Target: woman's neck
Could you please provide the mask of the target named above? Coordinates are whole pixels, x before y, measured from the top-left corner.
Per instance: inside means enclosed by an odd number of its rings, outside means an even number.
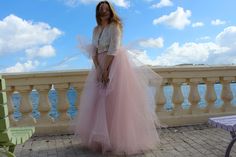
[[[104,27],[108,25],[108,20],[102,20],[101,22],[101,26]]]

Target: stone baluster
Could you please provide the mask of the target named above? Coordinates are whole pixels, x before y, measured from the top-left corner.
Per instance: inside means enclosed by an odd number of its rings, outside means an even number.
[[[36,122],[40,117],[40,113],[38,109],[39,103],[39,96],[40,98],[38,91],[37,92],[33,85],[31,85],[32,92],[30,93],[30,97],[31,103],[33,107],[33,111],[32,115],[34,118]]]
[[[161,112],[165,110],[164,107],[164,106],[166,102],[166,100],[163,89],[164,87],[163,83],[162,85],[158,86],[156,90],[157,91],[156,94],[155,98],[156,104],[156,113]]]
[[[165,102],[166,100],[164,107],[165,111],[169,111],[164,113],[167,114],[169,117],[169,115],[173,115],[174,104],[173,103],[172,98],[173,92],[172,79],[170,78],[166,79],[165,78],[163,83],[166,85],[163,87],[163,91],[165,98]]]
[[[231,101],[233,98],[232,89],[231,91],[230,84],[232,79],[233,81],[233,77],[223,77],[225,78],[221,79],[221,83],[223,86],[221,93],[221,98],[224,102],[221,108],[222,112],[231,111],[233,110],[232,106]]]
[[[51,89],[51,85],[37,85],[33,87],[38,91],[39,95],[39,104],[38,109],[40,113],[40,117],[37,121],[38,125],[41,126],[43,125],[48,126],[46,125],[52,122],[52,120],[48,114],[50,112],[50,108],[51,109],[49,100],[48,95],[49,90]]]
[[[83,91],[84,83],[72,83],[74,84],[70,84],[73,86],[77,93],[77,98],[75,104],[75,106],[78,110],[79,106],[79,103],[82,92]]]
[[[207,86],[206,95],[205,94],[205,99],[207,103],[207,105],[204,112],[207,113],[208,113],[212,110],[214,110],[214,104],[216,100],[217,99],[216,94],[214,87],[214,85],[217,79],[213,78],[207,78],[207,79],[205,78],[204,80]]]
[[[177,114],[181,114],[183,110],[182,106],[181,106],[184,100],[184,99],[181,89],[181,83],[186,81],[183,79],[174,79],[172,80],[173,90],[172,101],[174,105],[174,108],[172,112],[172,115]]]
[[[17,125],[24,126],[35,125],[35,121],[33,117],[32,116],[32,112],[33,108],[30,102],[30,100],[29,95],[31,91],[32,91],[31,86],[17,86],[14,88],[18,91],[21,96],[20,109],[21,114],[22,112],[22,116]]]
[[[12,95],[14,91],[14,87],[10,87],[10,89],[7,89],[7,93],[6,91],[7,95],[7,102],[8,108],[9,118],[11,122],[10,121],[11,126],[16,126],[16,122],[13,117],[15,117],[13,115],[14,111],[12,99]]]
[[[198,85],[200,81],[199,79],[190,79],[189,83],[190,87],[189,98],[188,97],[190,104],[191,102],[190,110],[189,108],[189,113],[192,114],[194,110],[195,111],[196,111],[198,107],[198,102],[200,101],[200,97],[198,89]]]
[[[55,84],[54,86],[58,94],[58,111],[60,115],[58,120],[61,122],[65,121],[69,121],[70,119],[70,117],[67,113],[68,108],[69,110],[69,103],[67,97],[67,89],[68,91],[70,84],[69,86],[69,82],[68,84]]]

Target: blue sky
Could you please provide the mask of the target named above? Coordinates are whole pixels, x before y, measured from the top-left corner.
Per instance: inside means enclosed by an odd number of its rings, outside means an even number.
[[[122,19],[124,24],[123,39],[122,43],[125,46],[145,64],[156,66],[166,66],[190,63],[197,64],[236,64],[236,14],[234,10],[236,5],[236,0],[131,0],[112,0],[111,2]],[[95,7],[99,0],[6,0],[8,1],[0,0],[0,72],[19,72],[42,71],[60,70],[87,69],[91,67],[91,61],[83,55],[77,47],[77,36],[83,37],[89,42],[91,39],[92,29],[96,25],[95,16]]]

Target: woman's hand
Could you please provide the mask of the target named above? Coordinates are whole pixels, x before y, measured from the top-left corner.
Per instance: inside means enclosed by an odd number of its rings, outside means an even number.
[[[100,66],[97,66],[96,70],[96,74],[97,80],[98,82],[102,82],[102,70]]]
[[[103,70],[102,75],[102,83],[106,86],[109,81],[109,71],[107,70]]]

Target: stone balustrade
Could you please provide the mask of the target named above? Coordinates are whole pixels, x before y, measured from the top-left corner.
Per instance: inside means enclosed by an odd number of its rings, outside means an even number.
[[[160,87],[156,87],[156,98],[157,103],[155,107],[156,112],[162,123],[168,126],[175,126],[190,125],[207,122],[208,117],[225,115],[236,114],[236,66],[175,66],[171,67],[153,67],[153,70],[163,77],[163,81]],[[32,125],[36,126],[36,134],[40,135],[47,134],[62,134],[71,132],[69,128],[71,121],[76,114],[79,107],[79,100],[88,72],[87,70],[77,70],[79,71],[39,72],[30,73],[8,74],[3,74],[3,78],[6,78],[9,113],[11,116],[11,126],[21,126]]]

